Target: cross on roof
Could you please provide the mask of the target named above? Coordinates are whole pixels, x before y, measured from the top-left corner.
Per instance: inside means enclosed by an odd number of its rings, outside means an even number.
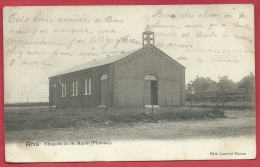
[[[147,25],[149,23],[149,19],[147,17],[146,22],[147,20]]]

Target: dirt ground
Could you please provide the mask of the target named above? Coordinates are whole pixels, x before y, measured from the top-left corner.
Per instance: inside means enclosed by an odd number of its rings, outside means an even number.
[[[16,111],[9,115],[7,112],[12,113],[13,109],[7,109],[5,114],[5,118],[9,128],[6,127],[6,132],[5,134],[6,142],[44,141],[68,141],[91,140],[132,140],[153,139],[164,140],[168,139],[170,140],[174,139],[217,138],[241,137],[255,138],[255,110],[225,110],[225,117],[216,118],[196,119],[172,120],[173,121],[166,120],[162,120],[154,122],[147,122],[143,121],[126,123],[115,123],[107,122],[100,124],[86,124],[83,126],[74,126],[50,128],[26,128],[26,126],[17,129],[9,127],[11,123],[20,122],[25,125],[32,121],[24,119],[26,116],[17,115]],[[56,116],[56,121],[66,120],[61,117],[60,119]],[[41,117],[41,115],[36,113],[33,117]],[[38,124],[44,125],[44,121],[38,121]],[[75,120],[80,118],[74,118]]]

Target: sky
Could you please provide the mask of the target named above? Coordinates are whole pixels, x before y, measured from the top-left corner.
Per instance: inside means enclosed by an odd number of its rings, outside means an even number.
[[[229,78],[236,82],[255,70],[254,35],[254,13],[252,5],[184,5],[182,6],[95,6],[59,7],[10,7],[4,8],[4,71],[5,93],[5,102],[48,101],[48,78],[60,72],[76,65],[83,64],[98,59],[137,49],[142,47],[142,33],[148,23],[150,25],[155,34],[155,46],[186,67],[185,79],[186,83],[198,77],[208,77],[217,81],[219,76],[228,75]]]

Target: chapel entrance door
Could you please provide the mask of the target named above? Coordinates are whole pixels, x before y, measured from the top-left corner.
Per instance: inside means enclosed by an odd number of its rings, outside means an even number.
[[[158,105],[158,84],[157,80],[155,81],[151,81],[151,104],[154,105]]]
[[[154,105],[158,105],[158,81],[156,76],[154,75],[147,75],[145,78],[145,87],[144,102],[146,107],[148,107]]]
[[[100,82],[100,105],[103,106],[107,106],[107,76],[108,75],[105,74],[101,75]]]

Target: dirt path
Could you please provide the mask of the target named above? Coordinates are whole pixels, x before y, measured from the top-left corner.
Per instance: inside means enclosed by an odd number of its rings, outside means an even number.
[[[240,137],[240,136],[249,137],[255,137],[255,117],[246,116],[244,117],[233,117],[232,113],[230,113],[228,118],[222,118],[210,120],[169,122],[151,123],[123,124],[113,124],[101,126],[78,127],[58,129],[39,130],[17,131],[11,131],[6,134],[6,141],[11,142],[38,141],[64,141],[68,140],[72,141],[85,140],[125,140],[156,139],[160,140],[169,139],[176,139],[215,138]]]

